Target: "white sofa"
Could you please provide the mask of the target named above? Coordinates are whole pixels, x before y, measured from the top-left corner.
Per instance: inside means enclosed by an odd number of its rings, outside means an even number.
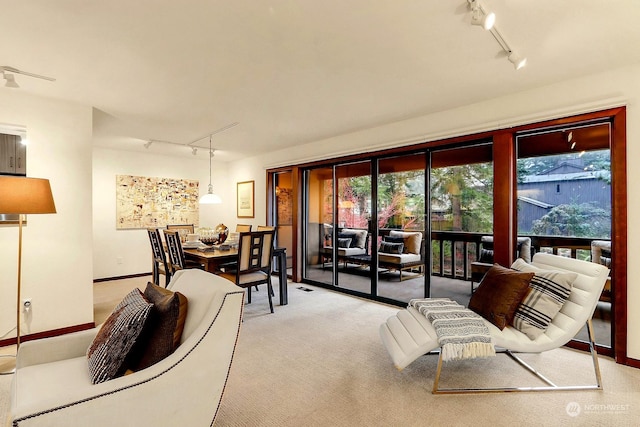
[[[179,271],[172,278],[169,289],[180,292],[188,298],[188,310],[180,346],[171,355],[146,369],[94,385],[90,383],[86,352],[96,333],[96,329],[40,340],[26,342],[20,346],[12,388],[12,400],[11,417],[14,427],[33,426],[120,426],[210,426],[216,417],[229,372],[242,319],[244,290],[224,279],[201,270],[192,269]]]

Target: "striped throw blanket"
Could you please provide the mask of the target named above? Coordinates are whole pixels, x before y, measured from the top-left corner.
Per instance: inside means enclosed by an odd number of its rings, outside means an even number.
[[[425,316],[433,326],[437,334],[439,343],[442,349],[442,357],[444,361],[483,357],[495,356],[495,349],[488,329],[481,316],[452,300],[445,298],[429,298],[427,299],[412,299],[409,303],[409,307],[413,307]]]

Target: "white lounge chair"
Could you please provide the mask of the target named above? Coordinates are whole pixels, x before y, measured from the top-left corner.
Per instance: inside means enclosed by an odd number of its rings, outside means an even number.
[[[439,388],[439,379],[442,367],[442,353],[439,360],[433,387],[433,394],[450,393],[470,393],[508,391],[537,391],[562,390],[602,389],[600,371],[594,342],[591,319],[608,275],[609,270],[604,266],[589,262],[539,252],[533,258],[532,265],[541,269],[574,272],[579,275],[574,282],[569,297],[544,333],[534,340],[510,325],[501,331],[490,322],[485,320],[497,349],[507,354],[544,381],[549,386],[535,387],[489,388],[479,389],[455,388],[447,389]],[[576,386],[557,386],[519,358],[512,352],[538,353],[561,347],[572,339],[586,323],[588,329],[589,343],[596,379],[596,385]],[[420,357],[439,348],[438,341],[435,330],[425,316],[413,308],[406,308],[390,318],[380,326],[380,335],[396,367],[401,370]]]

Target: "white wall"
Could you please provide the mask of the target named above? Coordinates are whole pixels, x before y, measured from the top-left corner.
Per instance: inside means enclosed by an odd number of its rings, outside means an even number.
[[[640,234],[640,218],[634,215],[640,208],[640,65],[584,77],[459,108],[340,136],[239,161],[230,165],[231,171],[243,171],[242,179],[255,179],[257,185],[265,180],[264,169],[361,152],[473,133],[485,130],[496,129],[622,105],[627,105],[627,181],[629,193],[627,203],[629,216],[628,229],[628,242],[634,242]],[[631,262],[627,267],[628,293],[628,356],[640,360],[640,311],[635,308],[640,302],[640,264]],[[256,203],[256,217],[265,217],[265,205]],[[528,67],[522,72],[535,72],[534,68]],[[264,190],[257,186],[257,194]]]
[[[22,321],[22,335],[93,322],[92,252],[91,167],[92,109],[87,107],[29,96],[19,90],[0,88],[0,123],[25,127],[30,144],[27,149],[27,176],[49,178],[58,214],[44,215],[29,215],[23,233],[22,298],[32,298],[32,312]],[[0,339],[14,337],[16,301],[18,226],[1,226],[0,231],[0,324]]]
[[[152,149],[144,153],[112,150],[96,147],[93,152],[93,208],[94,212],[93,223],[93,255],[94,279],[117,277],[147,272],[151,272],[151,251],[146,229],[116,230],[116,198],[115,193],[116,175],[129,175],[196,180],[200,181],[200,194],[207,194],[209,178],[208,158],[172,157],[154,154]],[[231,195],[227,183],[227,164],[213,160],[212,181],[216,192],[224,201],[219,205],[201,205],[199,226],[212,227],[222,222],[229,226],[232,222],[229,213],[232,208],[235,218],[235,192]],[[118,263],[120,257],[122,262]]]
[[[208,182],[208,163],[204,161],[95,149],[92,157],[92,108],[28,96],[19,91],[0,88],[0,123],[25,126],[32,144],[28,150],[28,175],[50,179],[58,211],[57,215],[30,215],[24,236],[23,267],[23,296],[33,298],[32,316],[22,325],[25,334],[92,322],[92,279],[147,272],[151,269],[148,242],[143,230],[115,231],[115,174],[126,174],[193,179],[200,179],[202,194]],[[265,168],[436,139],[552,118],[619,105],[627,105],[629,242],[640,233],[640,219],[632,214],[640,210],[640,146],[637,142],[640,137],[640,65],[584,77],[481,103],[341,136],[224,165],[214,162],[214,185],[225,201],[222,205],[202,207],[201,225],[214,225],[222,221],[231,228],[238,222],[264,224],[266,219]],[[17,227],[0,227],[0,293],[0,339],[11,337],[14,324],[17,238]],[[634,309],[640,298],[640,264],[630,263],[628,267],[628,356],[640,360],[640,311]],[[236,182],[256,180],[255,219],[236,219]],[[118,256],[123,256],[123,264],[115,263]],[[92,218],[92,193],[95,214]]]

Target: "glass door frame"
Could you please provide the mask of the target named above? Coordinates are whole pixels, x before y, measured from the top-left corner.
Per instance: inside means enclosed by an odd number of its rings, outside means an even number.
[[[505,225],[494,229],[494,240],[496,247],[494,254],[496,262],[509,263],[515,251],[515,244],[517,232],[516,213],[517,206],[516,181],[516,158],[515,135],[518,132],[606,118],[610,119],[612,124],[611,143],[612,193],[612,251],[617,254],[613,261],[613,280],[616,287],[614,296],[617,309],[615,315],[615,341],[614,356],[617,363],[628,364],[632,362],[627,357],[627,240],[627,217],[626,106],[621,106],[598,111],[584,113],[532,123],[485,131],[470,135],[457,136],[439,140],[419,143],[409,146],[392,148],[373,153],[350,155],[296,165],[289,167],[299,171],[314,166],[327,166],[362,159],[371,159],[400,153],[407,154],[435,147],[450,146],[484,138],[493,139],[494,149],[494,176],[503,178],[494,181],[494,224]],[[294,258],[294,281],[302,281],[302,267],[303,259],[300,238],[303,237],[301,206],[294,206],[296,226],[294,228],[294,247],[296,251]],[[294,194],[298,194],[297,205],[301,205],[302,173],[294,173],[294,182],[298,183]],[[266,170],[268,175],[274,170]]]

